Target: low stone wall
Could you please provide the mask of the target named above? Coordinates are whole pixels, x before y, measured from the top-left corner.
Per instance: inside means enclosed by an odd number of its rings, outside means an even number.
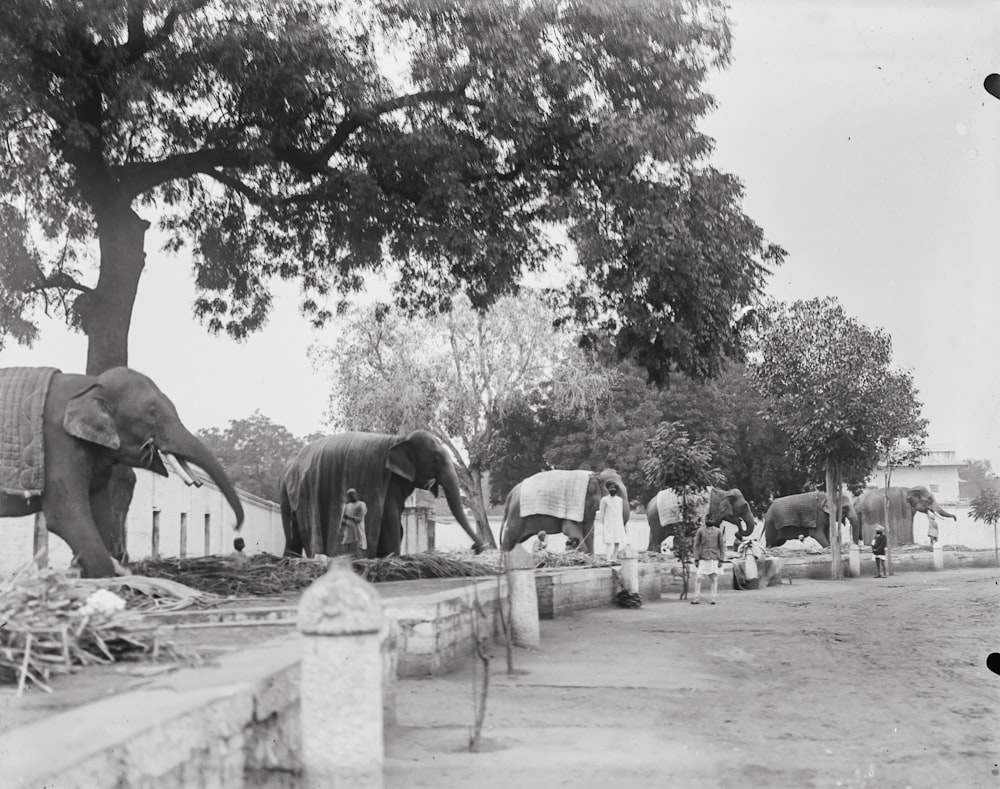
[[[266,772],[270,775],[294,772],[297,768],[299,741],[299,664],[302,644],[298,636],[288,636],[222,658],[214,665],[178,671],[141,689],[89,704],[12,731],[0,737],[4,787],[51,787],[89,789],[114,786],[143,787],[243,786],[246,776]]]
[[[602,567],[588,568],[537,569],[535,578],[538,597],[539,617],[543,619],[551,619],[563,613],[578,609],[607,606],[615,604],[615,597],[620,589],[614,575],[620,568]],[[664,565],[657,563],[639,563],[639,594],[645,600],[656,600],[660,598],[662,586],[661,577]]]
[[[508,598],[506,580],[498,584],[494,576],[487,580],[477,581],[415,598],[407,596],[383,597],[385,614],[395,622],[397,650],[397,677],[439,675],[453,670],[468,660],[474,641],[474,627],[481,637],[498,638],[503,632],[499,613],[501,604]]]

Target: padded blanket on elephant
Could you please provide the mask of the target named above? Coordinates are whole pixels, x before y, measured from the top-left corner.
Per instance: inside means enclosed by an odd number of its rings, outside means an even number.
[[[656,499],[656,506],[659,520],[662,525],[682,522],[683,518],[681,497],[672,489],[665,489],[658,493]],[[710,500],[709,490],[707,489],[694,494],[687,494],[688,504],[693,507],[693,513],[696,518],[704,517],[708,512]]]
[[[42,428],[44,406],[52,376],[59,371],[55,368],[14,367],[0,369],[0,492],[27,497],[42,495],[44,487],[44,444]]]
[[[567,520],[583,521],[585,502],[591,472],[583,470],[554,470],[537,473],[521,482],[520,515],[547,515]]]
[[[293,458],[286,467],[283,481],[291,508],[295,512],[301,534],[308,534],[313,552],[334,555],[334,541],[340,525],[348,489],[356,488],[359,498],[367,505],[366,528],[370,550],[372,530],[381,526],[383,509],[391,474],[385,464],[389,448],[398,437],[387,435],[374,438],[370,433],[344,433],[329,437],[309,445]]]

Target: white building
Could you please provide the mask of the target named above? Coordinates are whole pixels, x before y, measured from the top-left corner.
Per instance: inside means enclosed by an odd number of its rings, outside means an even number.
[[[912,467],[896,467],[892,469],[890,485],[896,487],[905,487],[926,486],[934,495],[936,500],[943,505],[960,503],[959,484],[959,471],[965,464],[958,459],[954,448],[947,445],[935,445],[927,447],[921,458],[919,465]],[[884,486],[885,467],[880,466],[868,481],[867,488],[880,488]]]
[[[193,464],[191,470],[203,484],[199,487],[186,485],[175,471],[169,459],[164,458],[171,476],[165,478],[142,469],[135,470],[137,480],[127,519],[127,551],[132,561],[154,556],[195,557],[233,552],[233,539],[241,536],[246,544],[245,553],[266,552],[280,556],[285,547],[279,505],[238,489],[245,516],[241,532],[234,532],[235,516],[218,487]],[[35,515],[0,520],[3,536],[0,558],[0,578],[7,576],[32,559]],[[73,556],[69,546],[58,537],[49,533],[49,565],[58,568],[67,568]]]

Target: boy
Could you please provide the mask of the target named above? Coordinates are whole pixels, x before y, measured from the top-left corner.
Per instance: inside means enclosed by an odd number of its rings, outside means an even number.
[[[700,604],[701,584],[702,577],[706,575],[711,579],[711,604],[715,606],[717,597],[719,564],[725,557],[724,538],[721,530],[716,524],[705,524],[698,529],[695,536],[693,553],[697,566],[695,582],[695,595],[691,603]]]

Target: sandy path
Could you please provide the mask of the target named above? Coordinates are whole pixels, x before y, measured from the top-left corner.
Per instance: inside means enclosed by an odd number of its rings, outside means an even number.
[[[1000,678],[985,669],[986,654],[1000,650],[1000,574],[995,570],[958,570],[938,573],[904,573],[885,580],[805,581],[757,592],[723,592],[718,606],[694,606],[676,600],[648,603],[638,610],[600,609],[542,623],[542,648],[515,653],[519,675],[507,677],[502,649],[496,647],[485,732],[486,753],[464,752],[472,716],[472,688],[469,670],[434,680],[403,680],[399,688],[399,727],[390,739],[386,787],[547,787],[668,786],[697,780],[701,786],[854,787],[1000,787]]]

